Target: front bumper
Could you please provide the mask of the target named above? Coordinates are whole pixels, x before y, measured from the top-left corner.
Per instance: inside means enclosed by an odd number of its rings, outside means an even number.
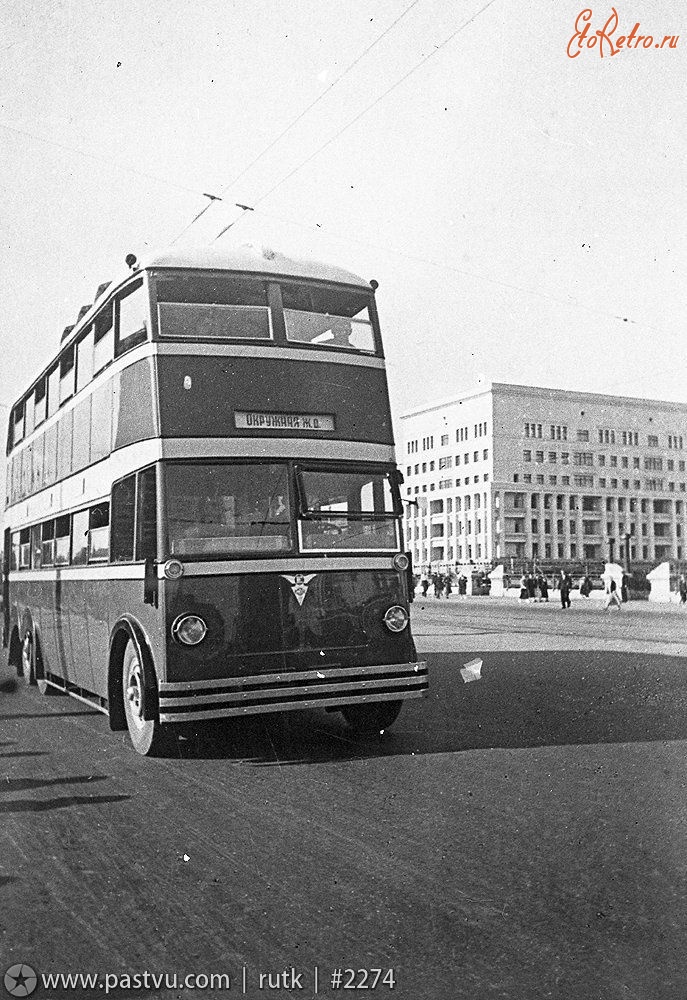
[[[214,680],[161,683],[159,687],[160,722],[169,723],[295,710],[315,707],[334,708],[364,703],[401,700],[424,697],[428,689],[428,674],[426,662],[343,668],[339,667]]]

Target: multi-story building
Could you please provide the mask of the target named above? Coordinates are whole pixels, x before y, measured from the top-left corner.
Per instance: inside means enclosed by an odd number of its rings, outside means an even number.
[[[656,563],[687,558],[685,539],[687,531],[687,404],[495,383],[487,391],[415,410],[402,416],[402,469],[404,473],[406,548],[413,553],[414,566],[499,563],[518,568],[530,561],[550,562],[621,561],[626,552],[633,562]]]

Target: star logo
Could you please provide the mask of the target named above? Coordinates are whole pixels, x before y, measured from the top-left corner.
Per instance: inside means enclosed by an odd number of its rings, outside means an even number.
[[[310,575],[297,574],[293,576],[282,574],[282,578],[291,584],[291,589],[300,606],[302,606],[308,590],[308,586],[310,582],[317,574],[308,574]]]
[[[28,997],[33,993],[37,985],[37,975],[33,968],[23,963],[19,963],[14,965],[7,969],[4,978],[4,982],[5,988],[10,995],[14,997]]]

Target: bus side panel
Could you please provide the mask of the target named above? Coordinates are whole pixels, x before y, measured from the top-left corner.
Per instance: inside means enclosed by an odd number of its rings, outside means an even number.
[[[116,609],[113,592],[116,586],[124,582],[132,590],[132,581],[114,581],[88,580],[84,587],[84,611],[88,624],[88,642],[92,679],[92,690],[101,697],[107,698],[107,685],[109,646],[111,629],[116,619]]]
[[[71,642],[71,659],[79,686],[90,691],[94,691],[94,678],[92,666],[93,657],[90,641],[90,618],[86,595],[90,581],[84,580],[75,580],[70,582],[68,594],[68,605],[69,627]]]

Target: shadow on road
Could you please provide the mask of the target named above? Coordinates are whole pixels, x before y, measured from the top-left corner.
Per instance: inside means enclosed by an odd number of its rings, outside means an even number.
[[[69,796],[62,798],[36,801],[30,800],[10,800],[0,803],[0,814],[4,814],[25,812],[38,813],[76,806],[88,805],[89,806],[116,803],[130,800],[130,796],[124,795],[108,795],[104,796]]]
[[[392,730],[369,738],[356,737],[344,724],[340,715],[313,711],[226,721],[182,733],[169,755],[185,759],[227,759],[256,766],[282,766],[384,757],[466,752],[491,748],[525,748],[568,745],[687,740],[687,660],[673,657],[588,651],[439,654],[430,655],[430,694],[427,700],[407,703]],[[482,655],[482,679],[465,684],[459,670],[468,659]]]

